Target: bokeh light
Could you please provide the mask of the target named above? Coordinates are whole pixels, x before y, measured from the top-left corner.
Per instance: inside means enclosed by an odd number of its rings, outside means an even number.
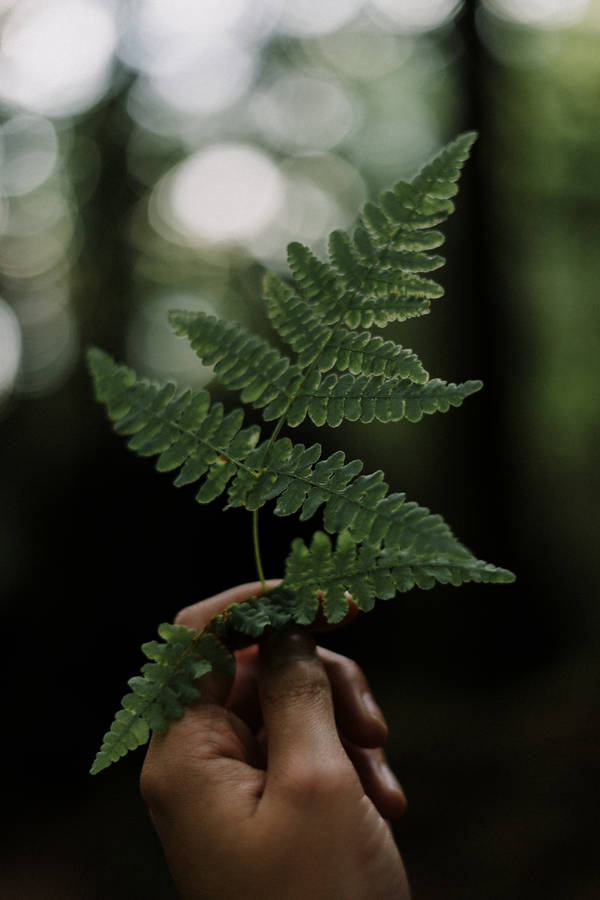
[[[0,170],[0,177],[3,190],[6,194],[13,196],[30,192],[45,182],[55,169],[58,157],[58,142],[55,128],[48,119],[28,114],[18,114],[5,122],[0,128],[0,146],[2,154],[2,164]]]
[[[236,101],[246,92],[251,81],[256,59],[255,55],[242,44],[229,40],[212,45],[186,64],[168,69],[153,76],[148,85],[149,91],[155,95],[155,102],[171,105],[182,116],[209,115],[222,110]]]
[[[376,12],[383,15],[388,23],[403,31],[425,31],[441,27],[449,22],[459,10],[462,4],[461,0],[401,0],[371,0],[371,4]]]
[[[0,97],[6,104],[50,116],[69,116],[85,110],[103,94],[109,84],[112,58],[117,39],[116,24],[108,6],[96,0],[22,0],[13,7],[3,27],[0,57]]]
[[[164,76],[198,61],[213,44],[233,34],[238,28],[248,35],[248,18],[253,15],[253,4],[246,0],[204,0],[200,3],[195,0],[138,0],[131,4],[125,30],[120,43],[119,54],[131,66],[149,75]]]
[[[190,156],[169,173],[159,184],[155,193],[156,209],[159,217],[177,232],[182,240],[191,244],[224,241],[243,242],[264,228],[275,215],[283,199],[283,182],[277,167],[267,154],[250,145],[229,143],[213,145]]]
[[[5,230],[6,234],[13,237],[23,238],[38,236],[42,232],[56,229],[56,236],[62,233],[64,243],[71,231],[71,219],[70,210],[64,194],[58,182],[50,180],[35,190],[23,195],[10,198],[9,205],[10,214]],[[35,251],[32,246],[31,251],[35,256]],[[66,222],[68,227],[64,228]]]
[[[287,244],[293,240],[298,240],[310,246],[313,251],[323,256],[326,252],[328,236],[336,228],[351,226],[355,220],[357,210],[366,198],[366,186],[357,169],[346,160],[332,153],[306,155],[288,159],[281,168],[285,189],[280,208],[269,226],[248,242],[248,246],[253,255],[269,268],[287,270]]]
[[[283,183],[284,189],[279,212],[271,222],[269,227],[248,241],[248,248],[253,255],[269,268],[286,269],[286,246],[292,240],[298,240],[316,249],[320,240],[324,238],[340,219],[339,211],[328,192],[319,187],[312,179],[290,172]]]
[[[12,392],[20,365],[21,355],[21,334],[18,320],[13,310],[4,300],[0,298],[0,409]]]
[[[45,291],[40,290],[20,297],[15,307],[21,330],[23,343],[22,362],[17,385],[21,392],[38,396],[54,391],[64,384],[73,369],[79,350],[79,341],[75,319],[61,288],[54,292],[50,289]]]
[[[257,94],[252,104],[252,112],[257,126],[271,143],[289,149],[329,149],[341,142],[357,124],[358,116],[357,103],[339,81],[326,74],[308,72],[284,73],[279,77],[274,78],[267,88]]]
[[[168,323],[168,312],[175,309],[198,311],[213,315],[215,314],[214,304],[196,294],[186,293],[172,293],[145,300],[137,306],[128,330],[127,341],[127,361],[141,374],[160,381],[175,380],[178,385],[200,387],[212,378],[212,367],[201,365],[195,353],[187,341],[177,337]]]
[[[299,36],[310,36],[329,33],[338,30],[353,20],[362,8],[364,4],[364,0],[316,0],[295,0],[295,2],[282,4],[277,26],[278,30],[290,35]]]
[[[74,224],[64,198],[59,192],[43,187],[33,194],[11,201],[3,240],[0,244],[0,271],[13,279],[28,279],[40,276],[56,266],[63,267],[68,264],[68,252],[73,236]]]
[[[348,28],[321,37],[315,42],[314,55],[329,66],[347,81],[359,80],[369,82],[383,77],[397,69],[410,57],[415,45],[412,37],[404,35],[400,37],[372,26],[368,28],[364,25],[359,28]]]
[[[560,28],[575,24],[584,18],[588,10],[589,0],[483,0],[482,7],[499,16],[515,23],[541,28]]]

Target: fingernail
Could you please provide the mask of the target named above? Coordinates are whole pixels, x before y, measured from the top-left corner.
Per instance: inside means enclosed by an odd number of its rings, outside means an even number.
[[[384,715],[370,692],[368,690],[362,694],[362,703],[369,715],[378,719],[382,724],[386,724]]]
[[[315,655],[315,643],[310,632],[294,625],[282,631],[270,633],[261,644],[261,658],[271,668],[276,668],[287,663],[299,660],[313,659]]]

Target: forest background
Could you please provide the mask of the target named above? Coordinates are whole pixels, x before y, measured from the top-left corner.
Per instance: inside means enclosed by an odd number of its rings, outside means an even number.
[[[481,132],[446,233],[445,297],[428,316],[389,330],[418,353],[432,373],[453,381],[482,377],[485,389],[459,409],[412,424],[353,426],[318,433],[327,453],[342,445],[370,469],[383,468],[392,487],[445,516],[461,540],[479,556],[518,573],[515,586],[414,591],[382,605],[374,615],[327,639],[329,645],[359,659],[390,722],[389,758],[406,789],[410,810],[395,831],[419,900],[522,897],[590,900],[600,895],[596,858],[599,758],[600,607],[597,602],[600,483],[598,478],[600,341],[600,0],[326,0],[138,0],[0,0],[0,607],[4,673],[3,809],[12,833],[3,841],[0,892],[4,898],[173,899],[168,873],[138,793],[139,753],[92,780],[88,767],[140,657],[137,647],[182,606],[254,576],[248,515],[196,506],[192,496],[125,450],[92,397],[82,353],[93,342],[152,378],[202,386],[211,375],[167,328],[166,310],[177,307],[205,310],[271,334],[259,293],[263,267],[284,271],[286,242],[299,239],[321,254],[330,230],[351,227],[361,202],[415,170],[445,142],[467,127]],[[262,518],[266,572],[276,577],[296,526]],[[296,439],[311,442],[318,436],[308,423]],[[236,398],[211,388],[227,405]]]

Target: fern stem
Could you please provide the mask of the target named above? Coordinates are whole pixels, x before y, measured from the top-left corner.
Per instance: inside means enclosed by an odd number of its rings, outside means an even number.
[[[266,592],[266,586],[261,557],[260,550],[258,528],[258,511],[257,509],[253,511],[253,524],[252,528],[253,532],[253,540],[255,559],[257,571],[263,592]]]
[[[297,388],[295,394],[290,397],[284,411],[277,422],[275,427],[269,438],[263,461],[263,466],[260,473],[266,471],[266,464],[272,447],[281,429],[286,422],[289,410],[297,397],[309,376],[317,365],[322,352],[319,355],[310,365]],[[332,338],[331,334],[326,343],[328,344]]]

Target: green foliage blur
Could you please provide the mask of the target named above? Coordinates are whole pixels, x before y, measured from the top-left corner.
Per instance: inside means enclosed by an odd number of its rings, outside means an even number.
[[[390,759],[407,791],[411,811],[396,833],[420,900],[510,896],[589,898],[600,894],[593,839],[596,810],[598,725],[594,690],[600,676],[597,538],[600,522],[599,446],[600,224],[600,0],[405,0],[254,0],[2,0],[0,8],[0,584],[8,726],[6,808],[14,823],[0,875],[1,896],[76,898],[173,897],[168,876],[136,790],[138,759],[91,785],[86,774],[98,742],[138,661],[135,648],[184,605],[254,576],[249,523],[242,512],[209,513],[122,447],[95,405],[83,362],[85,347],[95,343],[149,377],[200,386],[211,378],[168,327],[165,311],[177,306],[230,317],[273,339],[259,292],[264,267],[285,273],[285,245],[299,239],[321,254],[330,230],[351,227],[361,203],[416,168],[457,132],[474,127],[481,136],[464,178],[445,246],[444,297],[428,317],[388,328],[387,335],[416,350],[431,374],[453,382],[482,377],[485,389],[460,409],[411,425],[342,426],[329,434],[302,425],[297,440],[322,440],[325,453],[342,446],[372,469],[383,468],[391,487],[442,514],[476,555],[518,572],[516,586],[413,592],[329,641],[360,660],[391,723]],[[261,531],[269,577],[281,572],[281,559],[295,533],[262,517]],[[212,395],[231,405],[235,397],[211,385]]]

